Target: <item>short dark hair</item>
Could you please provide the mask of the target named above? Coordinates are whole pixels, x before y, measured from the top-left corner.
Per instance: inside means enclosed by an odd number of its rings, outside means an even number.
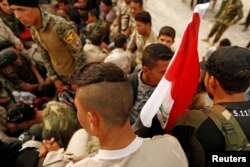
[[[93,109],[101,114],[106,125],[111,126],[113,125],[118,126],[123,126],[129,118],[129,113],[132,107],[133,101],[133,94],[132,89],[127,77],[119,67],[112,63],[96,63],[90,63],[86,65],[79,71],[74,73],[72,79],[78,88],[77,91],[76,96],[81,104],[84,104],[85,109]]]
[[[158,43],[154,43],[149,45],[144,49],[142,57],[142,66],[146,66],[150,68],[152,68],[156,65],[157,61],[162,60],[170,60],[173,56],[174,53],[173,52],[170,48],[162,44]]]
[[[95,9],[91,9],[93,10],[90,10],[87,12],[93,16],[95,16],[98,20],[99,16],[99,11]]]
[[[176,33],[175,29],[173,27],[169,26],[165,26],[161,28],[159,32],[159,35],[157,36],[163,35],[168,36],[172,38],[173,38],[174,41],[176,34]]]
[[[130,1],[140,5],[141,6],[143,6],[143,0],[132,0]]]
[[[112,6],[112,1],[110,0],[101,0],[101,2],[105,4],[107,6]]]
[[[127,37],[125,35],[121,34],[119,34],[114,40],[115,47],[118,48],[122,48],[125,43],[126,45],[127,39]]]
[[[227,38],[225,38],[221,40],[219,44],[219,46],[223,47],[226,46],[231,46],[231,41]]]
[[[151,17],[150,13],[146,11],[141,11],[143,12],[139,12],[135,17],[135,21],[141,22],[145,24],[148,24],[148,22],[151,26]]]
[[[97,46],[98,45],[102,42],[102,38],[103,38],[102,34],[98,32],[94,32],[88,35],[88,39],[90,40],[92,44]]]

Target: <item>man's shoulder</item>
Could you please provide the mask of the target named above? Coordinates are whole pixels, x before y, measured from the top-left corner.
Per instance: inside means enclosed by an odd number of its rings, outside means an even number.
[[[3,22],[2,18],[0,18],[0,23],[1,25],[5,25],[4,20]]]
[[[71,30],[73,29],[74,31],[76,30],[76,26],[71,22],[70,22],[59,16],[53,14],[47,13],[46,16],[47,17],[42,19],[46,19],[48,23],[54,27],[56,27],[56,30],[59,32],[57,33],[61,33],[68,29]]]
[[[174,136],[167,134],[163,135],[159,135],[155,136],[154,137],[150,139],[151,138],[144,139],[144,142],[143,143],[150,145],[164,145],[163,147],[168,145],[175,146],[179,145],[179,143],[177,139]]]
[[[207,118],[208,120],[208,115],[205,113],[210,109],[206,108],[202,108],[204,109],[196,110],[189,110],[182,115],[178,120],[175,126],[189,126],[196,127],[203,123]]]
[[[66,167],[85,167],[83,166],[90,167],[94,165],[92,165],[94,160],[92,157],[88,157],[86,158],[85,158],[79,161],[74,163],[73,161],[72,163],[72,161],[67,164]]]
[[[143,143],[141,147],[133,156],[136,156],[136,153],[138,157],[143,157],[146,159],[144,163],[153,163],[157,166],[167,165],[172,166],[187,166],[187,160],[183,150],[178,140],[173,136],[167,134],[159,136],[156,136],[151,139],[144,139]],[[152,156],[153,155],[157,155],[157,158]]]

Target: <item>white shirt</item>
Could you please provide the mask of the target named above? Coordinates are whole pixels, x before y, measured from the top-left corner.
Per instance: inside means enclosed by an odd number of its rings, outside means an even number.
[[[115,64],[123,70],[125,74],[128,74],[130,72],[131,68],[131,53],[127,51],[125,51],[121,48],[117,48],[113,50],[112,50],[108,57],[103,61],[106,62],[110,62]]]
[[[149,167],[147,166],[162,167],[168,166],[175,167],[187,167],[188,163],[185,154],[182,149],[182,148],[176,138],[170,135],[165,135],[163,136],[159,136],[153,139],[145,139],[137,137],[126,147],[122,149],[118,150],[99,150],[98,154],[92,157],[89,157],[77,162],[77,163],[73,164],[73,162],[68,163],[66,167]]]

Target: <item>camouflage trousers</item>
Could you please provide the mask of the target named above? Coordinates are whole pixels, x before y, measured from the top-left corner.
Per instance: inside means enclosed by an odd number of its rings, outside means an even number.
[[[219,40],[224,32],[225,32],[228,27],[228,26],[225,25],[225,24],[218,22],[216,22],[213,26],[208,36],[209,38],[213,36],[214,34],[215,36],[215,37],[213,41],[214,44],[219,41]]]

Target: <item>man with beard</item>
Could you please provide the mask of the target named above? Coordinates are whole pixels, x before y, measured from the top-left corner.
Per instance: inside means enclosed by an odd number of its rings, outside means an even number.
[[[211,161],[211,153],[222,153],[225,155],[227,151],[237,151],[247,145],[243,141],[249,141],[250,137],[249,120],[250,122],[250,103],[246,98],[245,93],[249,86],[250,76],[250,52],[248,49],[235,46],[227,46],[216,50],[201,67],[205,70],[204,84],[207,92],[213,101],[212,107],[207,107],[200,110],[189,110],[179,119],[173,130],[173,135],[178,138],[189,160],[189,166],[208,166],[209,160]]]

